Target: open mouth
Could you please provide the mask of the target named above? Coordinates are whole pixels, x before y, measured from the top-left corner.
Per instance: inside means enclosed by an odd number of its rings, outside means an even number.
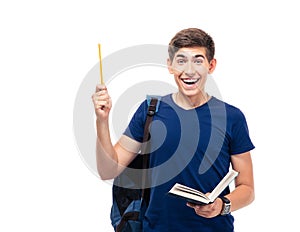
[[[201,78],[185,78],[180,80],[184,81],[182,82],[185,83],[187,85],[193,85],[197,83]]]

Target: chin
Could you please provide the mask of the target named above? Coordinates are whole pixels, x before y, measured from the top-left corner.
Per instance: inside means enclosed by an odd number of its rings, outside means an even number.
[[[200,94],[202,92],[198,89],[187,89],[189,90],[185,89],[182,88],[180,92],[186,96],[190,97],[195,96]]]

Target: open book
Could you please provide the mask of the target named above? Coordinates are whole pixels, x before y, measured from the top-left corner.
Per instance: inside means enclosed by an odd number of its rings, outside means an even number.
[[[231,169],[215,188],[208,196],[201,192],[192,188],[176,183],[168,193],[170,195],[185,199],[187,201],[194,204],[208,204],[214,201],[222,192],[235,178],[238,174],[236,171]]]

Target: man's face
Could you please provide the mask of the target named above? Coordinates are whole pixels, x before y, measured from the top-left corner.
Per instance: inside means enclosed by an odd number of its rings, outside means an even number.
[[[182,48],[177,51],[174,57],[172,62],[168,59],[168,68],[170,73],[174,75],[175,81],[177,85],[180,92],[187,96],[191,96],[199,94],[202,91],[204,91],[205,85],[207,79],[207,75],[213,72],[216,64],[216,60],[214,58],[210,63],[206,56],[205,47],[193,47],[191,48]]]

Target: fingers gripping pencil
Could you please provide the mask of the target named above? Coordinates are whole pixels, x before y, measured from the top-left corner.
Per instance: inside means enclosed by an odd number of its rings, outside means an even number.
[[[98,47],[99,60],[100,76],[100,85],[101,86],[97,87],[100,95],[100,91],[104,90],[105,91],[107,90],[105,86],[104,81],[102,69],[102,63],[101,50],[101,46],[99,42]],[[109,106],[109,100],[106,100],[106,102],[107,106],[102,105],[100,108],[101,110],[105,110],[103,109]]]

